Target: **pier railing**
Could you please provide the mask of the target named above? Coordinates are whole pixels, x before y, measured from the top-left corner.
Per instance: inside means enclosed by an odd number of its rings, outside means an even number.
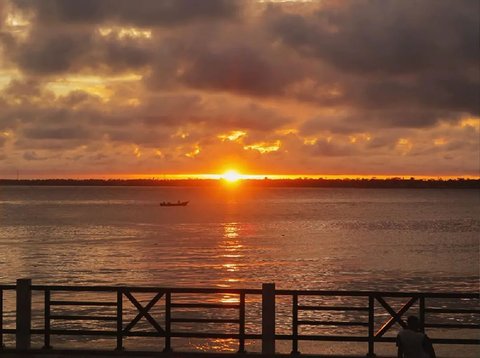
[[[261,340],[262,354],[274,354],[276,340],[291,341],[291,354],[300,354],[299,341],[365,342],[367,356],[375,357],[375,342],[395,342],[395,336],[385,334],[392,331],[392,327],[407,327],[404,318],[414,310],[420,321],[422,329],[462,330],[467,329],[480,331],[480,295],[476,293],[443,293],[407,292],[283,290],[276,290],[274,284],[263,284],[262,289],[172,288],[113,286],[84,286],[32,285],[30,279],[19,279],[16,285],[0,285],[0,349],[13,349],[4,345],[4,335],[15,335],[15,350],[27,350],[31,348],[32,335],[43,337],[43,349],[54,349],[51,344],[51,336],[92,336],[109,337],[116,340],[115,350],[123,350],[125,337],[155,337],[163,339],[163,352],[172,352],[172,338],[230,339],[238,341],[238,353],[244,353],[246,340]],[[258,332],[246,332],[246,296],[257,301],[261,322]],[[15,328],[4,328],[5,301],[4,297],[7,292],[15,294]],[[461,338],[452,334],[447,338],[433,338],[432,343],[439,344],[479,345],[480,339]],[[43,328],[32,328],[32,294],[42,296],[39,310],[43,316]],[[276,328],[279,316],[276,312],[280,305],[283,313],[288,308],[287,324],[290,328],[290,334],[278,334]],[[73,324],[58,328],[52,326],[52,322],[75,322],[81,321],[98,322],[95,329],[79,328]],[[311,328],[332,327],[345,330],[346,334],[319,334]],[[209,332],[204,329],[195,331],[183,329],[196,324],[220,327],[222,332]],[[211,300],[208,296],[228,295],[228,300]],[[192,310],[201,310],[202,316],[188,316]],[[126,304],[135,310],[133,316],[127,313]],[[218,311],[230,313],[227,319]],[[352,334],[352,329],[362,330],[357,334]],[[139,321],[149,322],[140,327]],[[149,295],[148,301],[144,300],[145,295]],[[187,295],[191,300],[184,300]]]
[[[379,292],[357,291],[324,291],[276,290],[276,296],[292,296],[292,332],[288,335],[277,335],[275,339],[292,340],[292,354],[299,354],[298,341],[368,342],[367,356],[375,356],[374,346],[376,342],[396,342],[396,337],[386,337],[385,335],[396,323],[406,329],[406,323],[404,318],[415,304],[419,305],[417,311],[422,331],[426,328],[461,329],[473,329],[480,330],[480,323],[479,294],[473,293],[432,293],[410,292]],[[299,328],[306,326],[357,327],[367,327],[367,335],[315,335],[299,334]],[[339,312],[343,313],[356,312],[362,312],[367,317],[363,320],[332,320],[304,319],[300,318],[302,312]],[[365,304],[347,305],[305,305],[299,304],[299,297],[318,297],[355,298]],[[468,322],[454,323],[431,323],[427,321],[427,314],[430,319],[439,314],[455,314],[470,315]],[[476,339],[456,338],[438,338],[432,339],[432,343],[443,344],[459,344],[463,345],[480,344],[480,340]],[[459,308],[446,307],[444,302],[439,308],[437,299],[455,300]],[[397,311],[388,303],[389,299],[402,299],[404,303]],[[434,303],[429,307],[427,303]],[[379,314],[379,310],[383,311],[383,314]],[[471,304],[466,304],[467,300]]]

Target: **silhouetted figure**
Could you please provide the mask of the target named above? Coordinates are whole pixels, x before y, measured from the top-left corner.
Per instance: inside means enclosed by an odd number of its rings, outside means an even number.
[[[407,319],[407,328],[401,330],[397,336],[398,358],[436,358],[436,355],[430,340],[427,335],[421,332],[419,319],[415,316],[409,316]]]

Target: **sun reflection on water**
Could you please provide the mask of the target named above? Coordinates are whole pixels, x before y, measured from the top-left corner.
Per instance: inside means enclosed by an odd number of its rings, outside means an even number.
[[[239,295],[237,294],[224,294],[220,300],[221,303],[239,303]]]
[[[224,237],[229,239],[233,239],[238,237],[239,236],[238,229],[238,223],[234,222],[230,223],[228,223],[224,224]]]
[[[234,263],[226,263],[222,265],[226,270],[226,271],[231,272],[235,272],[239,270],[238,264]]]
[[[224,260],[220,267],[227,273],[223,283],[222,282],[221,287],[231,287],[232,285],[241,281],[238,277],[233,277],[233,273],[238,273],[240,269],[240,265],[239,261],[244,257],[242,250],[244,246],[241,241],[240,230],[241,232],[240,224],[236,222],[231,222],[223,224],[223,239],[219,244],[220,255]]]
[[[199,343],[194,345],[197,350],[205,352],[234,352],[238,345],[238,341],[233,339],[212,339],[207,342]]]

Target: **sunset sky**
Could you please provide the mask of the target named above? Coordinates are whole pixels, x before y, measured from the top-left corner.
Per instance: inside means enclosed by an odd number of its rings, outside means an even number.
[[[222,173],[231,168],[247,174],[308,175],[381,175],[478,177],[480,162],[480,133],[479,2],[475,0],[324,1],[144,0],[0,0],[0,178],[16,178],[17,169],[22,178],[157,176],[172,174]]]

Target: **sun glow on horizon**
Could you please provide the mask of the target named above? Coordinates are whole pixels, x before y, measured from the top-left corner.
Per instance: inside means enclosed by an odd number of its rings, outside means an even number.
[[[223,179],[227,181],[232,183],[242,179],[242,175],[235,170],[227,170],[222,176]]]

